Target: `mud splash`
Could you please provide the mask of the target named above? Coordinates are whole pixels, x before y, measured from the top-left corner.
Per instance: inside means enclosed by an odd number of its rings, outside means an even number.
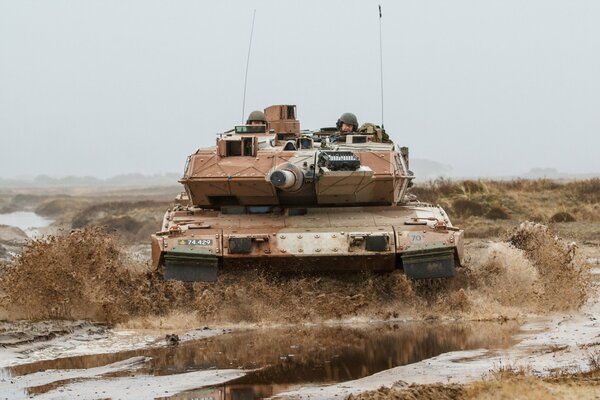
[[[205,318],[217,322],[229,321],[266,322],[274,321],[292,323],[304,321],[318,321],[347,318],[353,316],[373,316],[377,318],[387,319],[411,312],[418,300],[417,296],[407,278],[399,272],[389,275],[362,274],[337,277],[331,276],[279,276],[260,274],[247,275],[240,279],[240,275],[224,275],[217,284],[195,285],[199,295],[195,302],[195,310]]]
[[[525,222],[509,237],[509,242],[514,246],[522,250],[535,268],[539,277],[535,286],[538,306],[541,310],[560,311],[579,308],[588,298],[592,289],[590,271],[583,261],[576,257],[577,246],[575,242],[565,242],[555,235],[547,226],[531,222]]]
[[[162,281],[158,273],[147,266],[128,259],[114,239],[100,229],[90,228],[31,242],[19,257],[2,267],[0,274],[0,303],[8,319],[89,319],[98,321],[121,322],[133,320],[137,327],[156,320],[154,316],[168,316],[194,313],[203,323],[271,323],[327,320],[367,314],[385,318],[398,316],[400,310],[406,310],[414,305],[416,298],[409,281],[400,273],[384,276],[358,274],[339,278],[331,276],[290,277],[269,275],[256,271],[233,274],[223,273],[216,284],[208,283],[188,284]]]
[[[157,272],[145,265],[127,258],[111,236],[96,228],[86,229],[31,242],[22,255],[2,267],[0,274],[1,308],[9,319],[28,318],[88,319],[129,324],[133,327],[161,327],[166,319],[177,326],[177,315],[184,317],[183,325],[252,323],[265,324],[312,322],[353,318],[366,319],[388,319],[402,317],[421,319],[453,318],[460,319],[498,319],[514,318],[525,313],[540,313],[579,308],[588,297],[591,285],[589,273],[575,258],[576,247],[557,238],[544,226],[524,222],[506,242],[491,244],[458,271],[456,278],[448,281],[411,282],[400,272],[385,275],[361,274],[338,276],[278,276],[250,270],[242,273],[223,273],[217,283],[195,283],[163,282]]]
[[[186,300],[184,285],[160,282],[154,274],[129,262],[113,238],[97,227],[30,242],[21,255],[0,268],[0,304],[9,319],[87,319],[112,322],[126,319],[132,316],[159,313],[170,305]]]
[[[453,315],[459,318],[474,319],[509,319],[532,313],[541,314],[558,311],[576,310],[582,306],[592,293],[592,279],[588,266],[576,256],[576,245],[558,238],[547,226],[530,222],[524,222],[512,232],[505,242],[493,242],[477,254],[471,254],[472,258],[466,267],[459,271],[459,275],[446,290],[439,290],[433,312],[439,315]]]

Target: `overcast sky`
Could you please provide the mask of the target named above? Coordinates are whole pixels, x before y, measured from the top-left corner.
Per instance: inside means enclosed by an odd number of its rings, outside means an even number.
[[[296,104],[303,130],[333,125],[341,112],[356,112],[360,122],[380,120],[378,1],[121,1],[50,1],[0,0],[0,177],[48,174],[52,176],[87,175],[102,177],[135,172],[149,174],[181,171],[186,157],[198,147],[214,144],[215,134],[241,122],[244,75],[253,8],[256,19],[248,79],[246,112],[273,104]],[[410,0],[389,0],[382,3],[385,112],[385,127],[395,141],[410,148],[412,157],[434,160],[453,166],[453,176],[517,175],[535,167],[553,167],[571,173],[600,172],[600,1],[561,0]]]

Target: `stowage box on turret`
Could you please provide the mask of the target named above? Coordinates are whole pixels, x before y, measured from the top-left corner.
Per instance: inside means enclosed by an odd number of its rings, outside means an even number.
[[[294,105],[276,105],[265,109],[266,123],[261,125],[242,125],[217,137],[216,146],[199,150],[188,157],[181,183],[186,187],[176,205],[165,214],[161,230],[152,236],[152,260],[154,266],[163,268],[165,278],[187,281],[216,281],[219,271],[229,268],[266,268],[285,271],[341,271],[358,270],[391,271],[401,268],[411,279],[452,277],[463,259],[463,231],[453,226],[442,208],[412,200],[407,191],[413,177],[409,169],[408,150],[388,141],[385,132],[372,124],[356,133],[342,134],[334,128],[315,132],[301,131]]]

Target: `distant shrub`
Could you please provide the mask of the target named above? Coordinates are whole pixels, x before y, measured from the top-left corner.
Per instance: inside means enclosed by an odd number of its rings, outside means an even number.
[[[480,181],[468,180],[466,180],[461,183],[462,188],[464,192],[469,194],[474,193],[482,193],[486,191],[486,188],[484,184]]]
[[[11,212],[19,211],[20,209],[17,205],[13,204],[9,204],[0,207],[0,214],[13,213]]]
[[[116,217],[124,214],[128,214],[137,209],[156,209],[157,213],[164,211],[169,205],[169,203],[149,200],[142,200],[144,201],[130,202],[110,202],[94,204],[84,209],[76,214],[71,221],[71,225],[73,229],[79,229],[95,225],[103,225],[97,221],[99,221],[110,216]]]
[[[583,201],[590,203],[596,203],[600,202],[600,178],[594,178],[590,179],[570,182],[567,187],[572,190],[575,194],[578,200]]]
[[[565,222],[574,222],[575,220],[574,216],[571,214],[567,212],[558,212],[551,216],[549,221],[552,222],[556,223]]]
[[[456,214],[462,217],[477,216],[483,216],[485,211],[483,206],[479,203],[468,199],[456,199],[452,204],[452,208]]]
[[[72,218],[71,225],[71,229],[81,229],[93,225],[94,219],[98,219],[96,213],[86,212],[89,208],[79,212]],[[103,213],[100,217],[105,217],[107,213]]]
[[[468,227],[470,228],[465,230],[465,238],[483,238],[502,237],[506,232],[506,228],[501,226],[496,226],[496,224],[488,224],[484,226]]]
[[[105,227],[108,231],[114,230],[121,233],[137,233],[143,224],[129,216],[122,216],[118,217],[109,217],[102,220],[98,222],[98,225]]]
[[[432,190],[430,186],[415,186],[410,189],[410,193],[416,196],[419,201],[427,203],[436,204],[438,203],[439,195],[436,191]]]
[[[43,203],[35,208],[35,213],[45,216],[57,216],[62,214],[66,212],[71,209],[75,209],[79,206],[81,202],[77,200],[68,198],[61,198],[59,199],[54,199]]]
[[[420,201],[433,204],[438,204],[440,197],[446,197],[459,192],[458,185],[450,180],[445,178],[438,178],[438,179],[422,184],[418,184],[410,189],[410,193],[414,194],[417,198]]]
[[[555,190],[563,187],[563,185],[554,180],[543,178],[539,179],[516,179],[508,181],[493,181],[494,186],[506,190],[524,191],[529,192],[534,192],[546,190]]]
[[[5,198],[0,205],[0,214],[11,213],[16,211],[20,211],[27,210],[35,206],[45,199],[45,196],[40,195],[24,194],[17,194],[8,201]]]
[[[430,186],[440,194],[446,196],[450,195],[457,192],[457,184],[449,179],[440,177],[431,182],[430,181]]]
[[[16,204],[27,205],[31,205],[35,204],[44,199],[44,196],[39,195],[25,194],[18,194],[13,197],[12,202],[12,203]]]
[[[509,219],[509,216],[506,211],[499,207],[493,207],[485,214],[485,218],[493,220],[504,220]]]
[[[83,212],[85,213],[102,212],[109,212],[113,213],[128,212],[135,209],[157,207],[163,208],[170,203],[159,202],[152,200],[143,200],[139,201],[132,202],[126,201],[114,201],[102,203],[98,203],[90,206],[86,208]]]

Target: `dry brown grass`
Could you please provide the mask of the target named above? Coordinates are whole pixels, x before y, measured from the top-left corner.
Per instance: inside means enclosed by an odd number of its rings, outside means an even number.
[[[499,207],[491,207],[488,211],[485,216],[487,219],[494,220],[506,220],[510,219],[510,217],[508,213],[503,209]]]
[[[403,388],[392,388],[382,387],[376,390],[363,393],[356,395],[351,395],[346,398],[348,400],[422,400],[448,400],[465,399],[465,389],[463,385],[455,384],[435,384],[421,385],[413,384]]]
[[[507,181],[475,180],[455,181],[440,179],[417,185],[409,190],[421,201],[440,205],[446,209],[454,224],[464,229],[467,237],[477,237],[481,238],[497,236],[508,228],[516,226],[520,221],[527,220],[545,223],[570,223],[571,237],[578,237],[587,234],[587,229],[579,230],[584,224],[600,222],[600,178],[564,182],[545,179],[528,180],[522,179]]]
[[[485,379],[467,384],[413,384],[405,386],[397,385],[391,388],[382,387],[376,390],[348,396],[346,400],[377,400],[390,399],[405,400],[422,399],[426,400],[441,399],[466,400],[483,399],[487,400],[510,399],[532,400],[553,399],[597,399],[600,391],[600,352],[597,350],[589,355],[589,370],[574,373],[570,372],[564,372],[544,377],[536,376],[529,367],[509,365],[502,365],[493,370]]]
[[[554,180],[543,178],[539,179],[518,179],[506,181],[494,181],[497,187],[503,188],[505,190],[517,191],[530,192],[551,191],[562,188],[562,184]]]
[[[346,400],[386,400],[390,399],[399,400],[472,400],[476,399],[491,400],[528,400],[569,399],[575,400],[584,399],[597,399],[598,385],[594,382],[563,383],[549,382],[530,376],[505,379],[482,381],[468,385],[452,384],[411,385],[406,388],[384,388],[355,395],[348,396]]]
[[[483,216],[485,212],[485,208],[483,204],[479,202],[468,199],[462,198],[454,200],[451,207],[454,213],[459,216],[465,218],[470,216],[474,216],[479,217]]]
[[[583,180],[571,182],[567,185],[568,189],[573,192],[578,200],[585,202],[594,204],[600,202],[600,178],[593,178],[591,179]]]
[[[554,399],[597,399],[598,385],[594,382],[553,382],[530,376],[517,376],[512,378],[482,381],[469,385],[466,389],[464,399],[482,399],[486,400],[509,399],[531,400]]]

